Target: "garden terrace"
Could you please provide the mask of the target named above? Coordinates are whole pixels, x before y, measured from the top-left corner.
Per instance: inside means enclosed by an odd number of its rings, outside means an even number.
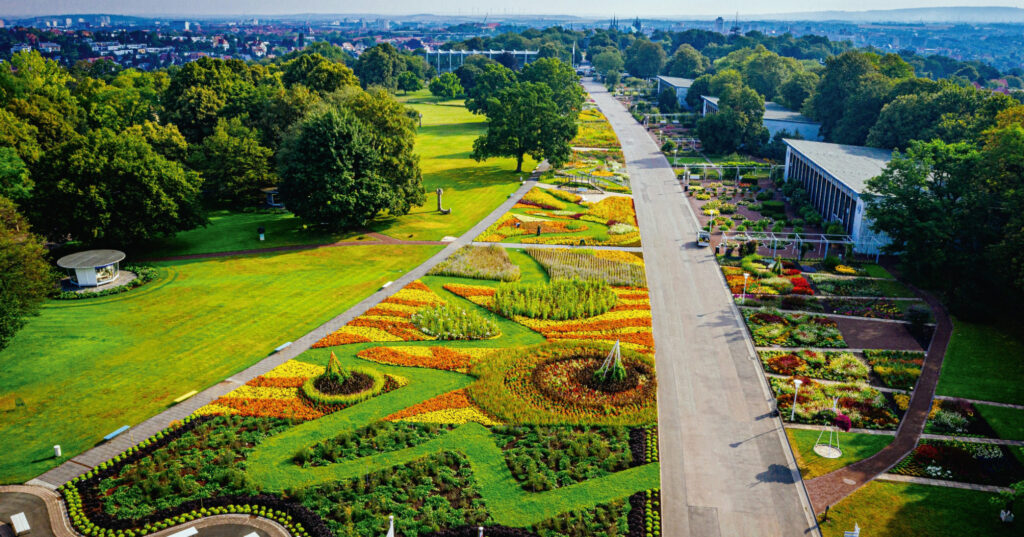
[[[822,383],[803,376],[799,390],[796,410],[794,418],[796,423],[831,425],[835,414],[832,410],[834,399],[838,397],[838,407],[841,413],[850,417],[853,427],[868,429],[895,429],[899,423],[896,404],[884,393],[864,383]],[[791,415],[795,385],[792,379],[770,377],[769,382],[776,397],[778,408],[784,419],[789,421]]]

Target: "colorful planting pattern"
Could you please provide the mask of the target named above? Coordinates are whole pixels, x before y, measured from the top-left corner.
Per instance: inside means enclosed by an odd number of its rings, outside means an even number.
[[[397,293],[348,323],[336,332],[330,334],[314,344],[314,348],[327,347],[354,343],[431,340],[435,338],[422,332],[410,319],[413,314],[427,306],[444,304],[443,300],[421,282],[416,281],[409,284]]]

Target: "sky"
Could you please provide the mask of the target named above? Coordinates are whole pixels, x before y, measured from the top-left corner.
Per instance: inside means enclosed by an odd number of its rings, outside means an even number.
[[[386,15],[428,13],[444,15],[527,14],[548,14],[588,16],[609,16],[614,14],[622,18],[637,16],[674,18],[678,17],[739,14],[760,14],[838,10],[861,10],[951,6],[999,6],[1024,7],[1024,1],[986,0],[859,0],[851,5],[850,0],[724,0],[713,2],[681,2],[677,0],[587,0],[565,1],[541,0],[395,0],[79,0],[0,0],[0,16],[46,15],[80,13],[95,13],[137,15],[275,15],[310,13],[370,13]]]

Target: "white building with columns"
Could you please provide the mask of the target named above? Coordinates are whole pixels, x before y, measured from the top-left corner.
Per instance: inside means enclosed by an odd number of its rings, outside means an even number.
[[[870,230],[871,221],[866,214],[866,203],[862,196],[868,180],[881,174],[892,157],[891,150],[868,147],[837,144],[807,140],[785,139],[787,145],[785,175],[787,181],[799,181],[808,193],[812,206],[816,208],[826,222],[841,222],[850,238],[859,245],[854,249],[860,253],[874,253],[890,240],[883,234],[877,234]]]

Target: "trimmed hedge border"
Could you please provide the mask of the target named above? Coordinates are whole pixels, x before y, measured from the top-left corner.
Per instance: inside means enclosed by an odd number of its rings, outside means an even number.
[[[106,513],[103,508],[101,499],[91,492],[103,480],[118,474],[124,466],[138,461],[215,416],[189,416],[177,427],[162,431],[78,477],[61,486],[58,490],[65,502],[71,523],[78,532],[88,537],[140,537],[171,527],[208,516],[224,514],[248,514],[273,520],[285,527],[290,534],[296,537],[336,537],[317,514],[301,505],[275,496],[221,496],[187,501],[176,507],[134,519],[120,519]]]
[[[387,379],[386,375],[374,369],[359,367],[350,367],[349,371],[369,376],[373,381],[372,386],[368,389],[352,394],[341,394],[335,395],[325,394],[316,389],[314,383],[318,377],[311,377],[305,381],[301,388],[304,396],[316,405],[352,405],[378,395],[384,390]]]
[[[64,291],[55,293],[52,298],[60,300],[79,300],[104,297],[118,294],[126,292],[141,286],[155,279],[158,274],[158,270],[154,267],[147,265],[125,265],[122,269],[132,272],[136,274],[136,278],[124,285],[98,292],[84,292],[80,293],[71,291]]]

